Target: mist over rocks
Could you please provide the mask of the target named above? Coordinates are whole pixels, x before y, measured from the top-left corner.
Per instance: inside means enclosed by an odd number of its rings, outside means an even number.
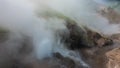
[[[71,62],[76,62],[82,66],[84,67],[88,67],[89,68],[89,64],[87,64],[81,57],[81,53],[80,55],[78,51],[75,50],[78,50],[84,47],[86,48],[99,47],[104,47],[104,46],[112,44],[113,41],[110,38],[102,36],[104,35],[108,35],[110,36],[117,33],[120,33],[119,28],[119,24],[111,24],[108,19],[104,17],[97,12],[100,6],[101,5],[91,0],[41,0],[0,0],[0,27],[8,31],[8,37],[6,41],[2,44],[1,43],[0,59],[2,64],[0,66],[4,68],[5,64],[10,63],[7,61],[13,62],[13,66],[15,62],[18,62],[18,67],[22,65],[27,64],[29,65],[33,63],[33,68],[36,68],[37,65],[39,67],[39,60],[43,60],[44,58],[53,57],[53,53],[58,53],[64,57],[67,57],[73,61]]]

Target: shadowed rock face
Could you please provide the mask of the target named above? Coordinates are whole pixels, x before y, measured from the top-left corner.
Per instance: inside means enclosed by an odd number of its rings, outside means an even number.
[[[95,46],[100,47],[108,45],[110,45],[114,42],[109,38],[105,37],[96,32],[83,27],[82,29],[80,26],[79,26],[74,22],[71,23],[70,21],[67,21],[67,25],[66,25],[68,29],[69,33],[68,34],[64,34],[64,33],[61,35],[59,36],[62,36],[62,42],[63,40],[64,44],[65,42],[68,47],[69,48],[73,50],[76,49],[86,48],[90,48]]]

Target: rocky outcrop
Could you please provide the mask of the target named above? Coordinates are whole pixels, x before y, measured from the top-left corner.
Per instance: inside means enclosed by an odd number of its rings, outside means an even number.
[[[68,68],[77,68],[74,66],[76,66],[75,62],[71,59],[68,57],[64,57],[60,54],[59,53],[55,53],[54,56],[54,58],[55,56],[58,61],[59,59],[59,63],[64,66]]]
[[[108,57],[108,62],[106,66],[108,67],[106,68],[120,68],[120,48],[116,48],[106,53],[107,59]]]
[[[102,7],[100,11],[100,14],[109,20],[109,23],[118,23],[116,24],[120,23],[120,14],[113,9],[109,7]]]
[[[90,48],[95,46],[100,47],[112,44],[113,42],[110,38],[106,37],[105,37],[100,34],[85,27],[82,27],[78,26],[73,20],[72,22],[68,20],[66,25],[68,29],[68,33],[65,34],[65,32],[62,32],[64,33],[59,36],[62,37],[62,41],[66,44],[67,47],[73,50],[75,49],[86,48]]]

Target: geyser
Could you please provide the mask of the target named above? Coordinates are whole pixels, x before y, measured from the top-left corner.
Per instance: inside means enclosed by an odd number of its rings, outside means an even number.
[[[101,4],[97,3],[92,0],[0,0],[0,27],[9,31],[13,34],[12,37],[10,34],[10,40],[14,39],[14,37],[19,39],[21,41],[23,37],[22,37],[23,35],[27,36],[31,38],[33,43],[33,50],[32,55],[38,59],[41,59],[47,57],[51,57],[52,55],[52,53],[59,52],[61,55],[69,57],[78,61],[83,64],[83,66],[89,67],[88,66],[84,61],[83,61],[79,58],[78,54],[72,51],[68,50],[63,42],[61,42],[61,37],[56,35],[59,31],[63,32],[62,31],[68,32],[68,36],[69,34],[69,32],[66,26],[66,20],[68,20],[75,21],[78,25],[80,27],[84,29],[83,27],[86,27],[93,31],[107,35],[111,35],[113,34],[120,33],[119,28],[119,24],[109,24],[109,20],[108,19],[103,17],[98,13],[99,9],[101,6]],[[17,48],[19,48],[20,45],[16,46],[13,46],[13,50]],[[69,54],[74,53],[72,56]],[[13,36],[14,34],[17,36]],[[15,44],[17,45],[17,43]]]

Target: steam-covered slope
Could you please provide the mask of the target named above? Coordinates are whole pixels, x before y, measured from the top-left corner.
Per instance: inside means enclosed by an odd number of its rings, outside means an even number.
[[[0,0],[0,27],[9,31],[10,32],[8,36],[8,41],[5,42],[4,45],[8,45],[9,43],[9,46],[5,46],[1,54],[6,50],[7,54],[6,52],[4,56],[3,54],[2,59],[5,56],[12,56],[12,59],[17,59],[18,61],[22,59],[25,59],[25,61],[21,61],[27,63],[42,59],[48,57],[52,57],[53,53],[59,52],[63,57],[68,57],[84,67],[89,67],[89,65],[82,60],[80,54],[75,51],[73,51],[66,47],[68,43],[71,44],[71,41],[68,40],[71,39],[77,45],[75,48],[78,48],[79,50],[79,46],[82,45],[88,46],[88,44],[91,46],[93,41],[90,39],[92,41],[89,41],[89,33],[87,33],[89,30],[93,32],[94,32],[102,37],[102,35],[100,34],[106,35],[110,35],[114,34],[119,33],[119,24],[110,24],[108,19],[99,14],[99,10],[100,12],[99,8],[101,8],[101,4],[99,4],[91,0],[43,0]],[[20,44],[23,43],[25,39],[26,41],[26,37],[28,38],[31,43],[32,44],[25,44],[29,47],[33,46],[32,47],[32,49],[30,53],[26,55],[26,52],[25,54],[23,53],[19,55],[19,48],[20,50],[24,44]],[[73,42],[73,44],[69,46],[74,49],[74,44]],[[79,33],[85,35],[79,37]],[[64,43],[64,41],[66,38],[69,42],[68,41],[66,45],[66,40]],[[76,31],[74,32],[71,36],[72,32],[72,29]],[[82,44],[81,43],[86,42],[88,43],[86,45],[86,43]],[[76,36],[74,40],[73,37],[73,36]],[[78,29],[73,28],[71,27],[75,27]],[[3,60],[1,63],[4,62],[4,58]],[[63,34],[63,36],[60,35]],[[26,58],[27,56],[27,60]]]

